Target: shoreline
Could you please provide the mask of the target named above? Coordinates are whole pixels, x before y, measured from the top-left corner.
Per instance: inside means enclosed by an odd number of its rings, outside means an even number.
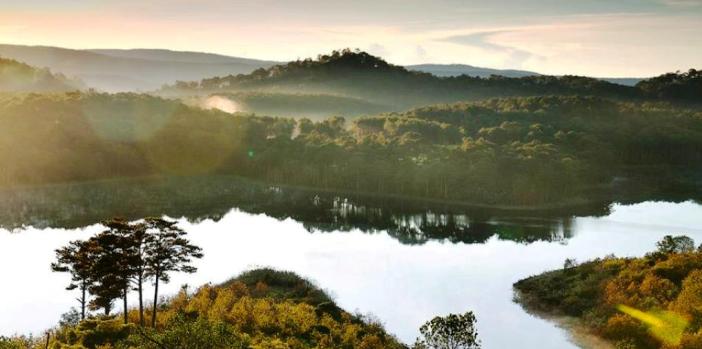
[[[509,212],[552,212],[611,202],[613,199],[599,194],[598,198],[590,199],[579,196],[566,200],[556,202],[528,205],[494,204],[460,200],[445,199],[397,194],[347,190],[267,182],[240,176],[214,174],[212,175],[173,176],[150,175],[131,177],[121,177],[94,179],[90,180],[35,184],[24,184],[8,187],[0,187],[0,194],[27,191],[96,185],[106,184],[105,185],[122,183],[147,184],[151,183],[157,184],[180,179],[192,180],[201,179],[211,179],[224,180],[263,187],[277,187],[283,189],[302,191],[312,194],[319,193],[337,195],[349,198],[362,198],[384,200],[393,200],[410,203],[434,205],[438,206],[443,205],[449,208],[474,209],[485,209]]]
[[[591,332],[589,328],[578,318],[561,314],[557,314],[548,310],[542,305],[537,302],[533,297],[525,296],[521,291],[514,289],[515,294],[514,301],[528,314],[543,320],[547,321],[558,328],[566,332],[569,341],[580,349],[616,349],[615,345]]]

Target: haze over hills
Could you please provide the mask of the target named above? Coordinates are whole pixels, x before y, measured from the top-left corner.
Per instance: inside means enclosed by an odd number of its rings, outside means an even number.
[[[271,94],[318,94],[351,97],[390,107],[389,111],[397,111],[423,105],[475,100],[496,97],[548,95],[593,95],[621,99],[637,98],[637,89],[586,77],[568,76],[561,77],[545,76],[530,76],[519,78],[496,76],[485,78],[463,75],[456,77],[438,77],[432,74],[408,70],[404,67],[391,64],[380,58],[361,51],[352,51],[347,49],[320,56],[316,59],[307,59],[274,66],[267,69],[259,69],[248,75],[231,75],[216,77],[190,82],[180,82],[162,89],[159,93],[169,97],[203,96],[237,92],[263,92]]]
[[[441,77],[453,77],[462,75],[475,76],[485,78],[495,75],[516,78],[543,75],[537,72],[511,69],[497,69],[478,67],[462,64],[422,64],[406,66],[407,69],[417,71],[429,73]],[[601,77],[596,79],[627,86],[634,86],[645,78],[615,78]]]
[[[0,57],[0,92],[63,92],[81,89],[84,87],[81,81],[69,79],[60,74],[53,74],[49,69],[39,69],[17,61]]]
[[[275,62],[246,59],[193,52],[180,52],[164,50],[77,50],[54,47],[36,46],[0,45],[0,56],[17,60],[36,67],[48,68],[55,72],[59,72],[71,77],[76,77],[85,82],[88,87],[108,92],[133,91],[145,91],[157,89],[164,85],[180,80],[195,80],[211,76],[249,73],[258,68],[272,66]]]
[[[479,67],[463,64],[420,64],[405,66],[409,70],[429,73],[441,77],[448,77],[464,75],[481,77],[486,78],[492,75],[497,75],[516,78],[520,77],[542,75],[536,72],[522,70],[504,69],[496,69]]]
[[[262,62],[265,65],[271,65],[281,63],[277,62],[235,57],[217,54],[191,51],[177,51],[161,49],[91,49],[86,51],[108,56],[124,58],[138,59],[156,61],[193,63],[212,64],[245,64],[255,66],[259,66]]]
[[[210,53],[166,50],[162,49],[100,49],[78,50],[57,47],[39,46],[5,45],[0,44],[0,56],[17,60],[39,68],[48,68],[55,72],[80,79],[89,87],[107,92],[146,91],[156,90],[165,84],[172,84],[177,81],[191,81],[220,76],[247,74],[259,68],[267,68],[281,62],[234,57]],[[421,64],[406,66],[408,70],[424,72],[443,77],[453,77],[463,75],[487,78],[493,75],[509,77],[521,77],[542,75],[536,72],[522,70],[485,68],[462,64]],[[603,78],[602,80],[623,85],[632,86],[642,79],[635,78]]]

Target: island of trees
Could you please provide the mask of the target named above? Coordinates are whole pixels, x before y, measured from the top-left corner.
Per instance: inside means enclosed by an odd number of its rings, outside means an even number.
[[[618,349],[689,349],[702,348],[702,246],[696,248],[693,240],[685,236],[667,236],[657,244],[657,250],[641,258],[617,258],[613,256],[578,264],[575,260],[566,260],[563,268],[519,281],[514,286],[518,293],[520,302],[529,309],[542,313],[575,317],[591,332],[609,341]]]

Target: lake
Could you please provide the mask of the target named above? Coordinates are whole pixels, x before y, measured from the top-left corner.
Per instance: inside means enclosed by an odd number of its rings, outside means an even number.
[[[292,213],[296,220],[269,208],[267,214],[239,206],[208,208],[216,212],[212,217],[200,214],[198,219],[178,218],[194,243],[203,248],[205,257],[197,262],[198,272],[192,275],[175,275],[163,292],[172,295],[185,283],[193,287],[208,283],[221,283],[247,269],[264,266],[293,271],[312,280],[331,294],[342,308],[373,316],[383,322],[388,330],[407,343],[412,343],[421,324],[436,315],[473,310],[478,318],[478,331],[484,348],[574,348],[567,333],[550,322],[530,315],[514,302],[512,284],[519,279],[562,266],[566,257],[582,261],[611,254],[619,256],[639,256],[655,248],[655,243],[667,234],[685,234],[702,243],[702,205],[691,202],[646,202],[628,205],[613,204],[600,216],[565,216],[481,214],[440,214],[433,212],[399,214],[392,210],[359,206],[337,198],[324,205],[324,199],[314,196],[308,206],[324,208],[302,216]],[[61,314],[76,306],[76,292],[64,290],[69,276],[50,272],[49,266],[54,256],[53,250],[72,240],[86,238],[102,229],[94,223],[79,227],[65,222],[97,222],[85,213],[91,209],[73,209],[67,214],[48,214],[28,213],[26,206],[23,211],[28,225],[22,226],[13,221],[0,230],[0,300],[0,335],[41,331],[56,324]],[[322,211],[333,213],[319,216]]]

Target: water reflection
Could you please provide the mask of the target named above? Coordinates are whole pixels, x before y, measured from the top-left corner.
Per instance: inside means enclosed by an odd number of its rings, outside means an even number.
[[[572,237],[572,218],[573,214],[602,216],[609,212],[609,205],[605,203],[571,208],[566,211],[536,212],[524,212],[455,206],[387,198],[348,196],[297,189],[273,187],[230,177],[209,176],[105,181],[98,182],[31,187],[0,191],[0,227],[12,229],[28,226],[39,228],[53,227],[72,228],[87,226],[116,215],[131,219],[154,216],[184,217],[193,222],[209,219],[220,220],[233,206],[247,213],[262,213],[282,220],[290,218],[303,223],[306,229],[312,233],[359,230],[368,233],[383,231],[404,244],[423,244],[434,239],[454,243],[482,243],[495,234],[501,239],[527,243],[538,241],[564,241]]]
[[[485,234],[470,218],[429,213],[406,216],[400,220],[405,229],[421,232],[422,225],[449,227],[454,225],[467,227],[468,233],[451,233],[447,227],[437,231],[447,236],[446,240],[413,236],[412,241],[427,241],[420,244],[407,244],[398,239],[397,234],[380,230],[365,232],[358,229],[334,233],[317,230],[310,234],[308,226],[291,219],[282,220],[264,215],[253,215],[234,209],[215,220],[204,219],[197,222],[180,221],[194,243],[203,248],[206,257],[197,261],[198,273],[190,275],[175,274],[170,284],[162,286],[164,294],[174,294],[182,284],[201,285],[208,282],[220,283],[248,268],[264,265],[293,271],[311,279],[330,292],[341,306],[348,310],[374,314],[385,323],[388,330],[408,343],[414,339],[421,324],[435,315],[473,310],[478,318],[478,329],[486,349],[515,348],[574,349],[564,332],[547,321],[533,317],[512,302],[512,283],[522,278],[562,266],[566,257],[582,261],[614,253],[619,256],[639,256],[653,249],[662,236],[672,233],[686,234],[702,243],[702,206],[691,203],[676,204],[647,202],[631,206],[615,205],[608,217],[577,217],[564,224],[559,223],[558,237],[567,239],[550,242],[537,235],[537,241],[525,244],[535,238],[531,232],[544,224],[544,218],[521,218],[520,223],[481,218]],[[14,234],[0,230],[0,280],[8,280],[8,284],[21,286],[0,288],[0,300],[12,300],[0,303],[0,335],[41,331],[57,322],[60,314],[75,304],[75,293],[63,290],[70,276],[51,272],[49,266],[55,249],[74,239],[84,239],[101,230],[97,225],[70,230],[25,228]],[[451,239],[459,239],[474,232],[478,235],[496,234],[479,244],[450,243]]]

